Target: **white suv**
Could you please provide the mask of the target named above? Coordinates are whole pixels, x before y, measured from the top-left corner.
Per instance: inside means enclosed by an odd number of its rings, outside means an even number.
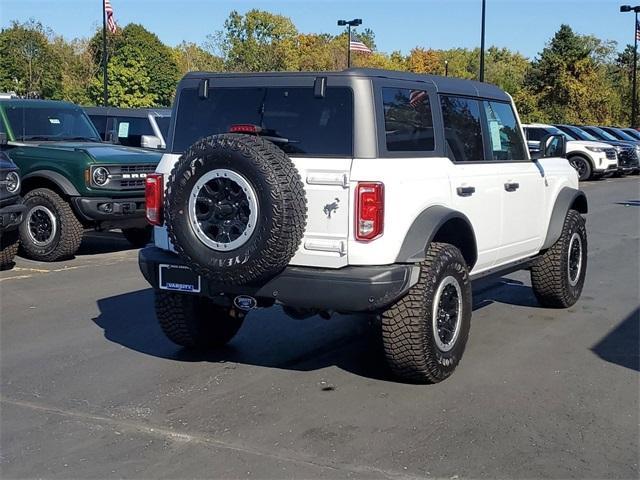
[[[583,181],[606,175],[612,175],[618,171],[618,158],[616,150],[611,145],[600,142],[580,140],[573,137],[568,133],[554,126],[545,124],[531,124],[523,126],[527,140],[530,153],[535,156],[540,152],[540,140],[547,135],[565,135],[567,142],[567,158],[569,162],[578,172],[579,180]]]
[[[357,69],[334,73],[188,74],[178,86],[167,151],[155,174],[147,178],[147,217],[155,227],[155,244],[140,251],[140,270],[155,290],[157,319],[166,335],[177,344],[196,348],[224,345],[236,334],[248,310],[280,304],[286,314],[300,318],[319,314],[369,312],[381,321],[385,354],[392,371],[405,380],[434,383],[449,377],[460,361],[468,338],[472,308],[471,279],[530,268],[534,293],[544,307],[569,307],[581,294],[587,268],[586,197],[578,188],[577,174],[565,159],[565,136],[549,136],[542,140],[543,156],[531,161],[512,99],[496,86],[464,80],[386,71]]]

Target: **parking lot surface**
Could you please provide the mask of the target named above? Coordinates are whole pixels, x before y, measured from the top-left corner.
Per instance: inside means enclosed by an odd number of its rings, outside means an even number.
[[[524,272],[476,285],[471,332],[466,354],[454,376],[438,385],[411,385],[394,382],[385,369],[376,330],[366,317],[335,316],[331,319],[290,320],[277,308],[251,313],[239,335],[223,350],[208,354],[189,354],[165,339],[155,321],[152,293],[138,271],[137,254],[117,233],[88,234],[76,259],[49,265],[18,259],[14,269],[0,273],[1,474],[3,478],[195,478],[390,478],[457,477],[638,478],[639,389],[639,278],[640,185],[637,177],[590,182],[582,186],[590,199],[588,276],[581,301],[567,311],[539,308]]]

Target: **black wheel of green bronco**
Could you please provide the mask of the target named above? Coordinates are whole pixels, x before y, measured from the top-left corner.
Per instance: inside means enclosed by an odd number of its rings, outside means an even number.
[[[145,246],[151,241],[153,233],[153,227],[149,226],[148,227],[136,228],[131,228],[123,229],[122,232],[125,238],[135,247],[140,248]]]
[[[531,280],[534,293],[539,302],[546,307],[564,308],[572,306],[580,297],[584,284],[587,267],[587,238],[585,222],[584,218],[576,210],[569,210],[565,219],[561,236],[557,241],[531,268]]]
[[[15,256],[17,253],[19,245],[19,238],[17,230],[10,230],[12,231],[7,231],[0,234],[0,269],[4,269],[11,265]]]
[[[592,170],[591,163],[584,157],[577,155],[569,157],[568,161],[577,172],[578,173],[579,181],[584,181],[589,180],[592,176]]]
[[[387,310],[382,317],[382,330],[384,350],[387,361],[393,373],[402,379],[420,383],[437,383],[449,377],[458,365],[464,352],[469,333],[472,308],[472,294],[467,265],[459,249],[449,244],[432,243],[427,251],[425,260],[420,263],[420,274],[418,283],[412,287],[408,294]]]
[[[223,346],[233,338],[242,325],[245,313],[234,308],[225,308],[215,304],[206,297],[155,290],[155,310],[161,328],[165,335],[174,343],[189,348],[211,348]]]
[[[184,262],[196,272],[222,284],[242,284],[265,279],[278,273],[287,265],[297,250],[304,233],[306,222],[306,199],[302,181],[293,163],[285,153],[274,144],[260,137],[238,134],[221,134],[202,139],[189,148],[174,167],[168,183],[165,206],[167,228],[171,241]]]
[[[40,188],[28,192],[24,197],[24,202],[27,207],[24,220],[19,227],[21,248],[26,257],[36,260],[48,262],[73,256],[79,247],[82,239],[83,227],[76,217],[68,203],[55,192],[45,188]]]

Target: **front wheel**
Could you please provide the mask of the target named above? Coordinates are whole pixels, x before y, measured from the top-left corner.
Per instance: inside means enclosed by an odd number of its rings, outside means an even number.
[[[140,248],[146,246],[151,240],[153,232],[153,227],[147,226],[148,227],[136,228],[131,228],[123,229],[122,232],[125,238],[135,247]]]
[[[28,192],[24,197],[24,203],[27,207],[24,220],[19,227],[21,247],[26,257],[43,262],[49,262],[73,256],[80,246],[83,233],[83,227],[74,214],[69,204],[54,191],[44,188],[40,188]]]
[[[425,260],[420,263],[420,273],[418,283],[410,289],[409,293],[382,314],[382,333],[384,350],[387,361],[393,373],[404,380],[420,383],[437,383],[449,377],[458,365],[464,352],[469,333],[472,308],[472,294],[467,265],[459,249],[449,244],[432,243],[427,250]]]
[[[580,156],[573,156],[569,158],[569,162],[572,166],[578,173],[579,181],[584,181],[589,180],[592,176],[592,170],[591,163],[586,159]]]
[[[581,294],[586,276],[587,262],[587,238],[585,222],[584,218],[576,210],[569,210],[565,219],[561,236],[552,247],[543,254],[541,258],[531,266],[531,279],[533,291],[540,304],[546,307],[563,308],[569,307],[576,303]]]
[[[155,305],[156,315],[163,333],[173,342],[184,347],[197,349],[221,347],[229,342],[239,330],[244,320],[244,312],[231,308],[227,308],[214,304],[209,298],[160,290],[155,290]]]

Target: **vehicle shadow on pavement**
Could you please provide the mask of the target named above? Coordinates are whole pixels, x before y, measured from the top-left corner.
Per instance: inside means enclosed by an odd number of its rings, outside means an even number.
[[[473,284],[473,311],[480,309],[495,303],[499,303],[526,307],[541,308],[533,292],[532,288],[520,281],[503,277],[495,279],[479,281]]]
[[[146,289],[98,300],[99,315],[92,320],[103,330],[106,339],[130,349],[152,356],[183,362],[207,362],[218,363],[231,362],[287,370],[310,371],[335,366],[360,376],[380,380],[395,381],[387,370],[384,361],[380,336],[372,318],[364,315],[334,315],[329,321],[318,317],[301,320],[291,319],[278,307],[253,312],[248,315],[238,335],[225,347],[212,351],[190,351],[174,344],[165,337],[156,320],[153,305],[153,289]]]
[[[598,357],[606,361],[640,372],[640,307],[638,307],[591,349]]]
[[[164,336],[155,318],[152,288],[97,300],[99,315],[92,320],[103,330],[106,339],[135,351],[156,357],[183,362],[230,362],[288,370],[311,371],[333,366],[366,378],[397,382],[391,375],[385,365],[379,324],[372,315],[334,315],[328,320],[317,317],[301,320],[291,319],[278,307],[253,312],[248,315],[238,335],[225,347],[212,351],[191,351],[175,345]],[[537,305],[530,288],[512,280],[500,279],[504,282],[480,292],[474,303],[474,311],[496,302],[530,306]]]
[[[81,245],[75,255],[77,257],[99,254],[103,254],[136,249],[128,240],[127,242],[122,233],[113,231],[105,232],[86,231],[83,236]]]

